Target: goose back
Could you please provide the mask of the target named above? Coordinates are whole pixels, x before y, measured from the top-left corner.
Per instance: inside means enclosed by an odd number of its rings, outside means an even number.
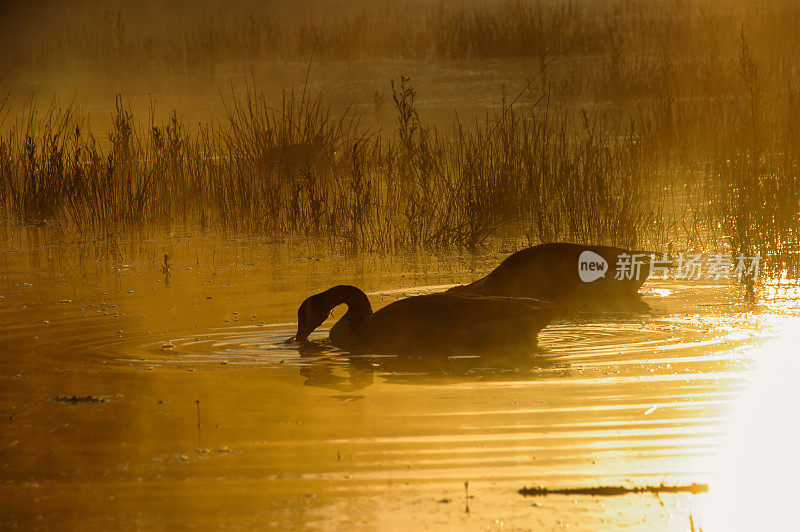
[[[431,351],[459,349],[469,350],[514,345],[534,345],[539,331],[550,322],[555,312],[552,305],[534,299],[440,293],[410,297],[390,304],[377,311],[357,326],[345,322],[340,328],[338,322],[331,331],[331,339],[336,345],[381,351]]]
[[[506,258],[499,266],[485,277],[470,284],[451,288],[449,292],[463,294],[488,295],[512,297],[529,297],[561,304],[587,303],[594,302],[607,304],[612,302],[636,298],[638,290],[650,274],[650,254],[640,258],[641,264],[639,276],[631,279],[616,279],[617,264],[621,255],[635,253],[622,248],[564,243],[550,243],[536,246],[519,251]],[[605,276],[585,283],[579,276],[579,258],[584,251],[590,251],[602,257],[609,264]]]

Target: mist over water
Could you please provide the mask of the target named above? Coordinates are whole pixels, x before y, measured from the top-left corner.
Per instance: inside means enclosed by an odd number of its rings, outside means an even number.
[[[0,494],[2,528],[129,529],[215,528],[430,529],[542,528],[695,530],[780,529],[792,521],[796,440],[792,418],[799,301],[800,147],[798,75],[800,8],[793,2],[457,2],[175,2],[3,3],[0,12]],[[297,333],[298,307],[309,296],[343,283],[362,288],[375,310],[412,295],[435,293],[483,277],[516,250],[552,240],[624,246],[645,255],[721,254],[762,258],[755,283],[728,278],[654,276],[641,288],[644,312],[573,310],[540,331],[537,346],[513,353],[498,346],[468,353],[458,350],[427,356],[348,352],[327,339],[342,305],[302,344],[287,341]],[[611,497],[571,494],[523,496],[519,489],[565,490],[623,486],[633,492]],[[585,283],[616,275],[617,264],[596,262]],[[697,484],[708,490],[658,492]]]

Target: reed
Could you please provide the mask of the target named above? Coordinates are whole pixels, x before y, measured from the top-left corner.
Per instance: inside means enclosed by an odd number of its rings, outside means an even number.
[[[634,130],[612,136],[597,115],[536,107],[519,111],[509,106],[470,126],[456,120],[450,133],[443,133],[420,120],[410,79],[402,77],[392,89],[398,127],[393,135],[379,135],[360,126],[355,113],[334,116],[319,96],[287,94],[276,109],[252,86],[226,103],[226,119],[192,129],[180,123],[174,112],[165,124],[152,123],[141,129],[122,99],[118,97],[110,135],[104,144],[85,130],[75,108],[52,105],[41,115],[34,107],[0,136],[2,207],[6,217],[25,224],[55,223],[81,230],[122,231],[148,225],[198,224],[261,234],[327,237],[350,249],[436,248],[450,246],[474,248],[512,228],[530,238],[588,240],[634,245],[644,223],[654,220],[644,189],[643,154]]]
[[[56,224],[83,231],[119,232],[154,225],[197,225],[280,238],[325,238],[348,250],[401,250],[419,248],[478,247],[495,238],[526,242],[561,240],[602,242],[633,247],[662,246],[780,256],[774,269],[797,271],[800,194],[800,91],[796,59],[800,54],[800,9],[796,2],[705,2],[670,0],[656,4],[523,1],[405,8],[388,17],[383,6],[329,17],[279,18],[264,13],[205,15],[174,33],[150,34],[118,15],[104,27],[78,33],[68,24],[38,43],[8,41],[0,69],[11,83],[66,64],[90,71],[95,68],[128,76],[143,72],[193,73],[266,61],[313,57],[322,61],[391,57],[451,60],[518,57],[536,57],[525,104],[504,101],[481,120],[431,124],[423,119],[410,78],[402,77],[391,85],[395,125],[379,132],[366,128],[355,111],[334,112],[316,92],[286,93],[279,102],[269,101],[254,82],[224,98],[225,113],[217,121],[189,126],[173,112],[165,122],[156,124],[154,108],[144,121],[135,118],[123,99],[118,96],[108,138],[95,138],[87,121],[74,106],[31,107],[23,111],[0,108],[0,216],[20,224]]]

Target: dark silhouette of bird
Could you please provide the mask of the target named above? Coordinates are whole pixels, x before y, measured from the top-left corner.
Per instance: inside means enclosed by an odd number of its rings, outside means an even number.
[[[446,293],[454,294],[533,298],[568,307],[574,306],[626,310],[643,310],[648,307],[639,297],[638,290],[647,279],[651,271],[653,254],[614,247],[564,243],[547,243],[524,249],[511,255],[486,276],[469,284],[451,288]],[[605,273],[597,270],[604,262],[606,267]]]
[[[490,297],[467,294],[441,293],[413,296],[392,303],[374,312],[365,293],[354,286],[339,285],[307,298],[298,309],[298,327],[295,339],[302,342],[326,320],[333,308],[342,304],[347,305],[347,311],[332,327],[328,338],[335,345],[349,350],[387,353],[418,353],[439,352],[447,354],[453,350],[471,350],[535,344],[538,332],[550,322],[556,312],[553,305],[530,298]]]

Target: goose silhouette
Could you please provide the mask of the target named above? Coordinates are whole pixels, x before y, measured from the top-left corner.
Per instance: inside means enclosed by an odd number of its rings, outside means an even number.
[[[476,296],[471,294],[437,293],[409,297],[392,303],[374,312],[365,293],[354,286],[339,285],[307,298],[298,309],[298,327],[295,340],[303,341],[326,320],[333,308],[342,304],[347,305],[347,312],[330,328],[329,339],[334,345],[353,351],[367,351],[393,354],[419,352],[443,352],[526,345],[535,345],[538,332],[550,322],[554,315],[554,305],[533,299],[486,296]]]
[[[445,292],[452,294],[533,298],[565,306],[583,306],[642,310],[648,306],[639,299],[638,291],[651,272],[651,253],[633,251],[615,247],[564,243],[547,243],[524,249],[512,254],[486,276],[469,284],[454,287]],[[602,276],[581,277],[580,272],[582,257],[586,251],[600,263],[605,262],[607,269]],[[624,266],[624,275],[618,277],[617,273],[620,260]],[[632,255],[637,255],[638,275],[632,260]]]

